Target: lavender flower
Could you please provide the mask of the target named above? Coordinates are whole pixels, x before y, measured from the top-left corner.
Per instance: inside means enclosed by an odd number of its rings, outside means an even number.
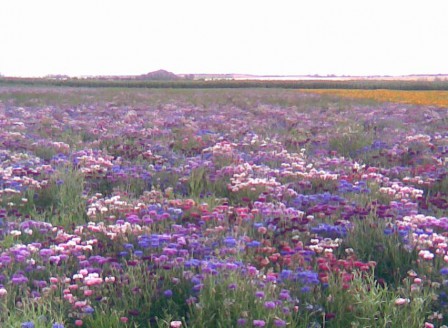
[[[262,291],[257,291],[255,294],[256,297],[259,298],[263,298],[265,297],[265,293]]]
[[[286,325],[286,321],[279,319],[274,319],[274,325],[277,327],[285,327]]]

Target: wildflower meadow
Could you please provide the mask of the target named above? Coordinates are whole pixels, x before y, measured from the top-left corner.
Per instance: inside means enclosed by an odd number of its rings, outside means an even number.
[[[427,328],[448,326],[448,110],[445,94],[406,91],[398,95],[392,91],[365,96],[354,89],[344,94],[281,89],[165,89],[97,88],[13,85],[0,87],[0,327],[5,328],[101,328],[188,327],[192,328],[237,327],[354,327]]]

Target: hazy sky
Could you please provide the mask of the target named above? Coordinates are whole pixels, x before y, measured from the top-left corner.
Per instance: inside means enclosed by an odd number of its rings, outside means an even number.
[[[305,0],[255,0],[158,0],[106,0],[0,0],[0,74],[11,76],[42,76],[47,74],[90,75],[125,74],[141,74],[163,68],[176,73],[209,73],[357,75],[448,74],[448,0]]]

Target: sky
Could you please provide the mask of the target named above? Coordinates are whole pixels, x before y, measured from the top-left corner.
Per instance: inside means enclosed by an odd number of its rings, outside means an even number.
[[[0,0],[0,74],[7,76],[44,76],[50,74],[64,74],[72,76],[95,75],[136,75],[162,69],[178,74],[195,73],[229,73],[271,75],[379,75],[448,74],[448,0],[305,0],[224,0],[106,0]]]

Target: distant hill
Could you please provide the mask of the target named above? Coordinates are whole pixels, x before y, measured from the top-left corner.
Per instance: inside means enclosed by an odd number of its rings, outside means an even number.
[[[140,75],[136,76],[135,78],[139,80],[145,80],[164,81],[169,81],[178,80],[182,78],[171,72],[161,69],[159,70]]]

